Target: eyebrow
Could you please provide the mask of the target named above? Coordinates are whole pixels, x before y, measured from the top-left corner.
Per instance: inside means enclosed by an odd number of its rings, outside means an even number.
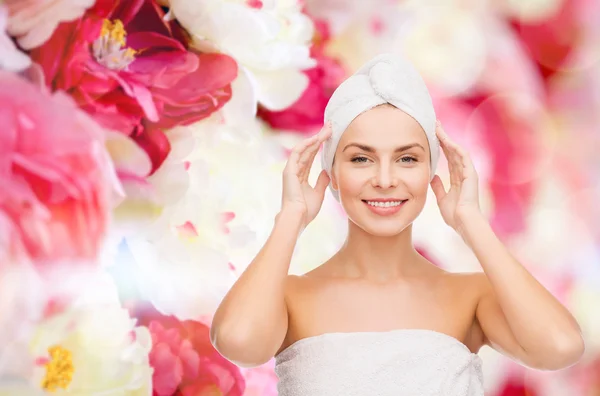
[[[343,152],[350,147],[356,147],[362,150],[370,153],[374,153],[376,150],[373,148],[369,146],[357,143],[350,143],[341,151]],[[417,143],[413,143],[405,145],[395,148],[394,153],[402,152],[410,149],[414,147],[418,147],[422,149],[424,151],[426,151],[424,147],[421,144]]]

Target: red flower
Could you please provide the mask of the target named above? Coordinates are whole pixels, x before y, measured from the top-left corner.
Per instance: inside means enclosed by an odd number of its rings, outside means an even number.
[[[270,111],[264,108],[259,108],[258,115],[274,128],[281,129],[287,129],[307,133],[322,127],[324,120],[324,110],[333,92],[346,76],[346,72],[340,63],[324,54],[324,48],[329,36],[328,25],[322,21],[315,21],[316,34],[311,52],[311,56],[317,61],[317,66],[303,72],[309,77],[309,85],[298,100],[290,107],[282,111]]]
[[[233,59],[223,54],[203,54],[194,52],[188,48],[186,35],[183,29],[174,22],[168,23],[163,20],[164,12],[154,0],[101,0],[79,20],[61,25],[45,45],[32,51],[31,58],[43,66],[48,85],[54,89],[65,90],[74,97],[79,105],[105,126],[131,136],[147,151],[152,160],[154,170],[159,167],[171,148],[161,130],[180,125],[187,125],[206,117],[223,106],[231,97],[230,83],[237,75],[237,65]]]
[[[145,307],[135,312],[141,324],[149,327],[152,336],[153,344],[150,354],[150,364],[154,368],[153,381],[154,395],[159,396],[175,395],[179,396],[218,395],[241,396],[245,389],[245,380],[238,367],[224,358],[215,350],[210,341],[209,328],[206,324],[196,321],[180,321],[173,316],[163,316],[151,308]]]
[[[538,392],[534,389],[526,384],[524,378],[520,376],[514,375],[510,375],[500,387],[498,393],[497,391],[496,396],[537,396]]]

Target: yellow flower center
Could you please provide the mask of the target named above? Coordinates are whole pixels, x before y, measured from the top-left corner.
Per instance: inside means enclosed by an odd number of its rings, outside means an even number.
[[[199,396],[223,396],[223,394],[222,392],[217,385],[210,385],[210,386],[202,391]]]
[[[126,44],[126,39],[127,33],[121,20],[112,21],[105,19],[103,23],[99,38],[95,40],[92,47],[94,56],[97,62],[110,69],[117,70],[125,69],[135,58],[137,52],[131,48],[125,48]]]
[[[125,46],[125,38],[127,34],[124,28],[122,21],[116,19],[114,23],[107,19],[105,19],[102,26],[101,35],[108,38],[113,41],[118,43],[122,46]]]
[[[50,361],[45,364],[46,370],[46,374],[41,385],[43,389],[50,392],[54,392],[59,388],[65,389],[68,387],[72,380],[75,369],[72,360],[72,355],[70,351],[60,346],[53,346],[48,349],[50,356]]]

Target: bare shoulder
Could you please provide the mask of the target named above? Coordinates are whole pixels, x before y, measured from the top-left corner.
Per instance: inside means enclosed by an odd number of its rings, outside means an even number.
[[[470,288],[477,295],[478,299],[484,296],[493,291],[491,284],[487,276],[484,272],[474,272],[470,273],[464,273],[466,285],[465,286]]]
[[[307,273],[302,275],[287,275],[285,285],[285,289],[286,297],[289,293],[291,295],[305,291],[308,288],[314,287],[314,283],[319,279],[315,276],[311,276]]]
[[[303,275],[287,275],[284,294],[288,318],[287,332],[283,342],[277,353],[279,353],[297,340],[304,337],[308,333],[315,327],[318,320],[315,310],[319,305],[319,300],[323,300],[323,291],[329,284],[322,278]]]
[[[445,296],[449,300],[453,300],[462,311],[474,313],[480,300],[490,289],[489,282],[484,272],[450,272],[443,270],[432,277],[433,287],[439,290],[440,295]]]
[[[452,281],[456,287],[462,288],[464,290],[479,296],[488,292],[491,286],[488,279],[486,273],[479,271],[475,272],[456,272],[454,273],[448,272],[446,276],[454,281]]]
[[[481,324],[478,319],[477,314],[478,307],[483,297],[492,290],[488,278],[484,272],[463,272],[459,273],[450,273],[446,276],[452,281],[448,282],[454,296],[460,296],[462,311],[469,314],[464,319],[469,324],[466,330],[465,339],[464,343],[475,353],[483,346],[487,343],[486,337]]]
[[[297,304],[303,301],[308,302],[307,299],[311,297],[317,297],[319,294],[319,290],[327,286],[326,278],[317,276],[313,272],[301,275],[288,275],[285,284],[285,297],[289,314]]]

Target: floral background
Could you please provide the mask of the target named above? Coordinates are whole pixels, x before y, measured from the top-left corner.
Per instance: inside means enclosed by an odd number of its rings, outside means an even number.
[[[516,256],[578,317],[588,346],[582,362],[561,372],[540,372],[524,369],[490,349],[481,349],[488,395],[600,395],[600,147],[600,3],[594,0],[369,0],[0,0],[0,330],[0,395],[277,395],[273,362],[254,369],[240,369],[220,356],[209,343],[209,325],[218,303],[267,238],[280,205],[281,173],[291,146],[320,128],[326,103],[336,86],[366,60],[381,52],[401,52],[415,64],[429,85],[438,116],[451,136],[470,151],[480,175],[484,209],[496,231]],[[480,269],[473,255],[443,222],[432,198],[415,224],[415,244],[433,262],[452,271]],[[320,215],[301,237],[290,271],[304,273],[329,257],[342,242],[347,221],[337,202],[328,194]],[[438,173],[445,179],[448,171],[442,163]]]

